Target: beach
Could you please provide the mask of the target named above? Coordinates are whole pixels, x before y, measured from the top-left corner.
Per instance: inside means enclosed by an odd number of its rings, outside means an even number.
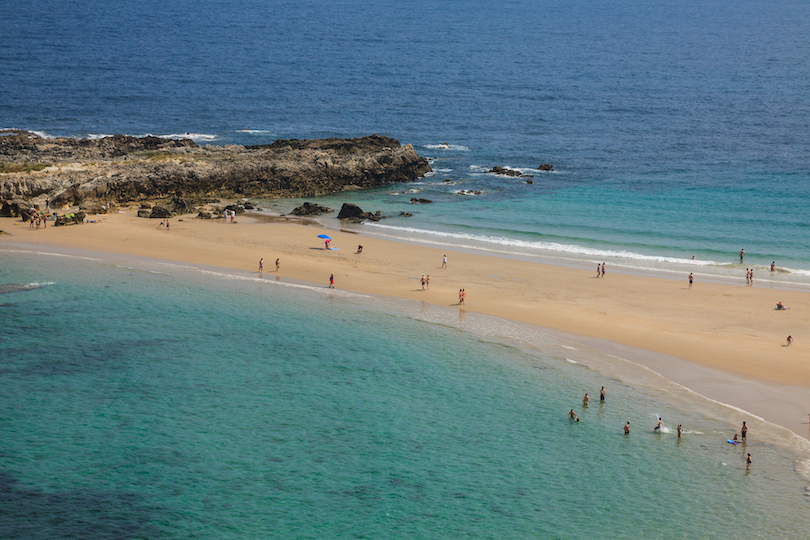
[[[608,265],[605,277],[596,278],[595,270],[514,259],[481,252],[462,251],[377,238],[346,230],[331,230],[310,219],[239,215],[236,224],[196,219],[191,214],[172,220],[169,232],[156,221],[136,217],[134,208],[119,213],[89,217],[86,225],[35,230],[10,218],[0,219],[0,228],[12,234],[0,236],[0,247],[24,250],[65,249],[96,253],[113,253],[198,266],[215,267],[254,274],[264,258],[264,280],[292,280],[328,286],[329,276],[334,272],[336,288],[360,293],[415,300],[535,325],[645,366],[671,380],[709,398],[749,412],[808,438],[807,409],[810,405],[810,350],[801,332],[810,327],[810,292],[715,282],[703,283],[699,272],[690,291],[686,274],[682,279],[616,272]],[[326,251],[318,234],[328,234],[337,250]],[[430,290],[421,290],[421,274],[430,275]],[[466,291],[466,304],[457,307],[459,288]],[[777,300],[791,309],[775,311]],[[447,269],[441,268],[444,254],[448,260]],[[788,334],[796,341],[785,347]],[[275,272],[275,260],[280,258],[280,270]],[[364,246],[362,253],[355,253],[359,243]]]

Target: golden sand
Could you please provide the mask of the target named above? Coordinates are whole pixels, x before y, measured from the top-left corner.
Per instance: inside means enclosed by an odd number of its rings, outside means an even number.
[[[686,279],[643,276],[608,271],[606,277],[597,279],[592,271],[505,258],[480,252],[472,253],[376,238],[343,231],[332,231],[301,222],[278,220],[269,223],[241,215],[234,225],[182,216],[183,222],[173,218],[170,232],[157,227],[159,221],[135,217],[135,210],[101,217],[103,223],[34,230],[15,219],[0,218],[0,228],[12,234],[0,236],[0,245],[25,249],[25,245],[54,246],[253,271],[258,269],[258,260],[264,257],[264,278],[294,279],[327,285],[333,271],[337,288],[366,293],[419,300],[449,306],[457,305],[459,288],[467,292],[464,309],[539,326],[673,356],[691,363],[728,374],[728,382],[741,380],[768,385],[771,394],[793,395],[792,402],[810,394],[810,292],[731,284],[702,283],[699,273],[691,291]],[[806,437],[807,403],[790,403],[790,412],[746,391],[734,399],[727,386],[722,401],[764,415]],[[327,232],[337,250],[327,252],[316,235]],[[430,291],[421,291],[420,275],[430,274]],[[792,308],[787,311],[774,311],[777,300]],[[442,255],[448,254],[447,269],[441,269]],[[711,392],[712,384],[704,384],[698,391]],[[785,346],[789,333],[796,341],[789,347]],[[361,255],[354,252],[359,242],[365,247]],[[278,274],[275,270],[275,259],[282,260]]]

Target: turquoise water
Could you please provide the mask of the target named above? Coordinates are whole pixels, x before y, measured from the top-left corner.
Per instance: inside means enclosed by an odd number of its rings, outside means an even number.
[[[796,472],[797,460],[807,457],[775,439],[757,437],[771,429],[754,421],[748,447],[734,447],[723,442],[739,424],[729,413],[666,387],[588,367],[608,359],[540,335],[535,345],[463,331],[483,321],[451,309],[385,301],[317,287],[291,286],[225,272],[208,272],[148,261],[96,260],[3,251],[0,284],[40,284],[0,295],[0,538],[446,538],[639,538],[715,538],[733,529],[753,538],[803,538],[810,526],[805,497],[806,480]],[[606,404],[580,405],[585,391],[595,398],[601,385],[608,387]],[[652,434],[656,414],[664,417],[668,433]],[[571,424],[565,415],[572,406],[584,421]],[[754,454],[753,470],[745,472],[745,451]],[[682,422],[687,434],[679,442],[672,431]],[[629,438],[620,433],[626,420],[634,427]]]

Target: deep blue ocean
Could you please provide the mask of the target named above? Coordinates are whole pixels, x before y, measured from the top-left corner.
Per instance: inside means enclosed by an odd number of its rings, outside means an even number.
[[[804,538],[808,532],[805,480],[795,469],[808,453],[775,427],[759,425],[754,473],[746,474],[741,450],[722,443],[746,416],[680,392],[595,352],[533,334],[487,331],[502,324],[417,309],[315,290],[273,287],[239,276],[184,272],[142,261],[99,261],[2,251],[0,255],[0,293],[0,315],[0,538],[713,538],[730,533],[763,538]],[[46,0],[8,3],[0,9],[0,128],[27,129],[48,136],[97,137],[119,133],[191,138],[200,144],[264,144],[280,138],[351,137],[377,133],[395,137],[430,159],[434,173],[414,183],[316,199],[334,208],[347,201],[394,217],[361,228],[367,233],[585,265],[606,261],[612,271],[653,271],[741,282],[747,267],[774,286],[810,286],[810,3],[799,1],[457,2],[190,1],[129,3]],[[612,398],[607,408],[577,409],[585,421],[570,425],[564,412],[607,382]],[[654,437],[646,427],[659,414],[685,423],[688,435],[679,445],[671,432]],[[483,172],[497,164],[532,174],[532,182]],[[260,201],[271,212],[287,212],[301,201]],[[617,434],[626,420],[645,427],[628,439]],[[429,198],[433,204],[411,205],[410,197]],[[17,291],[10,283],[47,285]],[[554,172],[535,170],[548,161]]]

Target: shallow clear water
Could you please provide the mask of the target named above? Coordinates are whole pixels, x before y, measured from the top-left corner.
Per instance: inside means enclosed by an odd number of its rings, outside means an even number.
[[[805,481],[794,469],[805,454],[759,436],[771,429],[759,424],[746,448],[724,443],[734,428],[725,414],[655,383],[628,385],[628,378],[584,366],[608,361],[595,351],[582,351],[541,334],[534,345],[471,333],[454,328],[477,324],[455,310],[394,304],[321,288],[294,288],[227,273],[210,273],[145,261],[106,261],[3,252],[0,282],[45,285],[0,296],[0,494],[0,537],[164,538],[295,537],[497,538],[562,537],[636,538],[641,529],[646,537],[712,537],[724,534],[732,523],[751,537],[801,538],[807,530]],[[595,398],[603,384],[609,393],[605,404],[580,405],[585,391]],[[668,433],[652,434],[656,414],[664,417]],[[573,406],[583,422],[569,423],[565,414]],[[745,451],[755,455],[753,471],[745,472]],[[684,423],[686,436],[679,442],[673,432],[677,423]],[[620,433],[626,420],[634,427],[629,438]]]

